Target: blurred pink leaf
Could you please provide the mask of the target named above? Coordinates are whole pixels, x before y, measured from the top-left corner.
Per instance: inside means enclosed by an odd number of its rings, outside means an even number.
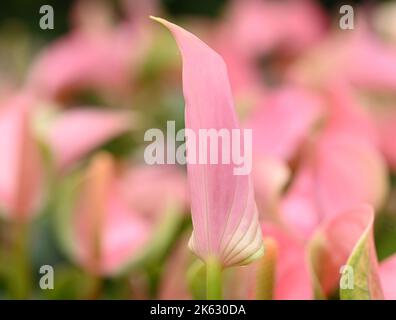
[[[74,253],[77,260],[92,272],[103,274],[111,274],[115,273],[128,263],[130,259],[135,258],[149,238],[151,227],[146,219],[129,208],[120,195],[116,187],[114,163],[110,155],[104,154],[99,154],[94,157],[89,168],[81,190],[78,196],[76,211],[74,215]]]
[[[319,40],[325,31],[326,23],[326,18],[322,11],[313,1],[305,0],[296,1],[292,0],[279,2],[275,1],[247,0],[243,1],[234,1],[226,20],[226,24],[225,28],[229,31],[228,36],[228,42],[234,42],[238,47],[239,51],[245,55],[252,56],[270,52],[273,48],[284,47],[288,51],[293,53],[303,49]]]
[[[81,108],[62,112],[53,122],[49,134],[49,143],[54,155],[57,169],[63,169],[67,168],[83,156],[113,138],[123,133],[128,130],[128,114],[124,112],[107,111],[89,108]]]
[[[290,228],[292,232],[298,236],[306,239],[310,236],[320,222],[321,218],[316,200],[316,192],[317,188],[314,172],[309,164],[303,164],[298,170],[288,190],[281,201],[280,206],[280,216],[282,221]]]
[[[378,273],[378,263],[375,250],[373,235],[373,229],[374,213],[371,207],[362,205],[352,209],[348,210],[324,223],[316,232],[311,241],[310,250],[310,254],[313,276],[318,296],[328,296],[338,286],[340,279],[341,266],[348,265],[352,267],[354,276],[353,281],[354,289],[341,289],[341,297],[348,299],[382,299],[382,293]]]
[[[319,121],[323,111],[323,103],[320,97],[305,90],[294,87],[289,87],[272,92],[272,94],[261,101],[251,115],[244,127],[253,129],[253,149],[255,154],[262,155],[270,155],[287,161],[291,160],[302,143],[309,135],[312,131],[315,124]]]
[[[274,299],[283,300],[297,299],[300,300],[313,298],[313,293],[307,261],[305,244],[298,239],[289,234],[284,230],[274,225],[268,224],[263,224],[263,233],[267,236],[271,237],[276,241],[278,248],[278,255],[275,269],[276,271],[275,286]]]
[[[279,215],[279,207],[283,190],[290,178],[290,171],[287,165],[281,160],[272,157],[264,156],[259,157],[254,157],[253,169],[252,173],[257,204],[260,216],[262,217],[278,219]]]
[[[301,166],[293,183],[285,196],[282,205],[282,212],[284,220],[288,225],[293,225],[296,231],[304,236],[308,236],[320,222],[338,214],[360,203],[367,203],[379,208],[382,204],[387,193],[387,181],[386,168],[381,156],[374,147],[360,139],[347,135],[332,133],[321,137],[313,144],[312,149],[308,150],[306,157]]]
[[[32,129],[31,105],[33,101],[29,95],[20,94],[9,99],[0,109],[0,168],[0,205],[7,216],[13,219],[25,219],[29,216],[37,212],[38,206],[43,194],[43,170],[37,142],[36,143]]]
[[[385,114],[385,116],[380,119],[378,124],[381,137],[381,148],[383,153],[386,158],[389,165],[396,172],[396,138],[395,140],[396,134],[396,111],[394,111],[389,113]]]
[[[394,90],[396,87],[396,49],[377,38],[370,28],[367,24],[368,19],[362,11],[357,22],[355,22],[354,32],[333,32],[329,37],[325,38],[316,46],[306,51],[300,60],[287,71],[291,79],[296,80],[300,83],[310,84],[317,87],[327,83],[330,79],[342,79],[350,84],[362,89],[377,90]]]
[[[127,55],[128,51],[125,46],[125,39],[117,39],[116,35],[109,34],[101,36],[97,36],[84,33],[75,32],[68,36],[59,40],[46,49],[39,57],[32,69],[29,78],[29,85],[37,91],[48,97],[55,98],[61,97],[73,90],[80,88],[106,88],[110,85],[113,87],[119,87],[123,85],[127,82],[127,75],[125,71],[127,66]]]
[[[188,204],[187,183],[185,175],[179,170],[171,165],[151,166],[136,166],[128,170],[119,182],[121,193],[128,205],[153,220],[158,220],[158,217],[162,215],[171,207],[182,212],[186,209]]]
[[[341,79],[338,79],[327,86],[325,90],[325,95],[328,100],[328,119],[327,119],[325,131],[336,132],[355,136],[375,146],[379,146],[379,137],[375,123],[372,117],[358,102],[356,94],[353,90],[351,85]]]
[[[344,45],[346,46],[343,66],[347,75],[353,84],[367,88],[385,90],[383,89],[395,90],[396,86],[396,49],[377,39],[370,29],[366,21],[362,17],[356,27],[356,31],[352,33],[349,39],[344,39]]]
[[[125,14],[125,18],[114,24],[115,12],[111,11],[112,6],[105,2],[78,1],[74,6],[71,17],[73,28],[69,34],[56,40],[39,54],[29,73],[27,83],[29,87],[44,96],[54,99],[65,98],[69,94],[82,89],[96,89],[102,92],[123,93],[130,89],[131,81],[136,73],[135,71],[141,61],[151,39],[150,27],[144,17],[157,8],[153,1],[145,1],[144,4],[126,1],[121,4]]]
[[[317,199],[320,204],[320,213],[327,217],[345,210],[359,203],[366,203],[370,204],[375,208],[379,208],[382,204],[387,193],[387,174],[386,167],[381,156],[375,148],[361,140],[341,135],[334,134],[323,137],[317,145],[315,160],[314,170],[316,170],[317,192]]]

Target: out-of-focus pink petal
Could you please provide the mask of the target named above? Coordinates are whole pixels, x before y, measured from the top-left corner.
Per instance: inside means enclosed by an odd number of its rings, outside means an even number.
[[[356,98],[350,85],[346,81],[338,80],[327,87],[326,95],[328,98],[329,109],[328,114],[329,117],[326,124],[326,130],[340,133],[341,132],[345,134],[353,135],[365,140],[375,146],[378,146],[379,140],[377,129],[371,115],[357,103]]]
[[[322,138],[318,143],[315,158],[316,188],[317,200],[319,204],[320,214],[326,217],[333,215],[346,210],[352,206],[361,203],[367,203],[373,205],[374,208],[379,208],[382,204],[387,193],[387,174],[385,164],[381,156],[376,149],[364,141],[355,137],[333,134]]]
[[[130,1],[123,1],[127,17],[114,25],[111,9],[105,1],[101,4],[88,1],[79,1],[74,8],[72,18],[73,30],[66,36],[60,39],[40,53],[32,68],[28,78],[28,86],[45,97],[54,98],[64,98],[75,91],[87,89],[96,89],[105,93],[117,91],[123,93],[130,89],[130,83],[133,78],[133,71],[141,60],[151,40],[150,24],[142,16],[147,17],[149,10],[154,10],[153,2],[146,1],[142,4],[131,3]]]
[[[323,41],[316,47],[311,50],[307,51],[305,56],[288,71],[290,78],[299,82],[308,83],[315,86],[323,84],[323,80],[327,81],[330,78],[341,79],[361,88],[367,89],[394,90],[396,86],[396,49],[387,45],[375,36],[369,29],[362,18],[355,25],[354,32],[348,33],[341,31],[332,35],[327,39]]]
[[[319,8],[311,1],[284,1],[280,2],[272,1],[248,0],[246,1],[235,1],[227,18],[229,23],[225,26],[229,31],[229,41],[237,44],[240,52],[249,56],[265,53],[277,47],[284,47],[288,50],[294,52],[305,48],[320,39],[325,29],[326,23],[325,17]]]
[[[234,164],[194,164],[188,163],[188,179],[190,187],[191,206],[194,231],[189,245],[197,255],[204,260],[211,256],[217,257],[224,266],[242,264],[262,254],[263,249],[261,231],[258,221],[258,215],[254,197],[253,186],[249,175],[234,175]],[[197,136],[200,129],[239,129],[234,107],[229,81],[225,64],[221,57],[195,36],[181,28],[162,19],[156,19],[170,29],[176,39],[183,58],[183,90],[186,103],[185,114],[186,128],[192,130]],[[187,150],[191,150],[187,143]]]
[[[378,263],[375,250],[373,235],[373,229],[374,213],[371,207],[363,205],[354,207],[356,209],[350,209],[324,223],[316,232],[311,242],[311,259],[313,275],[323,293],[327,296],[337,287],[340,276],[340,268],[347,263],[348,259],[361,237],[367,234],[368,247],[367,248],[369,256],[370,266],[365,266],[369,272],[368,277],[372,277],[372,282],[378,282]]]
[[[33,101],[31,97],[27,95],[22,94],[11,98],[0,109],[0,168],[0,206],[4,209],[4,213],[11,218],[20,219],[24,219],[31,215],[36,211],[43,192],[42,187],[43,178],[42,169],[42,165],[38,148],[32,132],[31,105]]]
[[[127,82],[127,77],[126,70],[128,58],[125,46],[125,39],[119,39],[118,35],[110,34],[105,36],[101,36],[75,32],[65,38],[59,40],[54,44],[43,52],[34,66],[29,77],[29,84],[33,89],[47,97],[54,98],[62,97],[70,91],[80,88],[97,88],[120,87]]]
[[[392,169],[396,171],[396,114],[396,110],[395,112],[386,114],[386,116],[379,120],[378,124],[379,130],[381,137],[381,148],[383,153]]]
[[[392,257],[388,258],[380,263],[379,270],[380,279],[384,296],[385,299],[390,300],[396,300],[396,256],[390,256]]]
[[[78,197],[76,211],[73,219],[75,244],[74,248],[77,261],[94,273],[111,274],[118,271],[132,258],[137,255],[139,251],[149,238],[150,232],[150,224],[141,216],[127,207],[118,193],[116,186],[114,172],[115,168],[111,158],[105,154],[99,154],[94,159],[85,179],[81,192]]]
[[[131,259],[137,257],[137,255],[147,242],[151,234],[151,224],[142,216],[130,209],[117,194],[110,195],[110,197],[103,227],[102,254],[102,273],[110,274],[119,270]]]
[[[171,165],[167,166],[145,166],[135,167],[128,171],[124,177],[120,180],[120,189],[126,202],[133,208],[139,212],[155,220],[160,216],[164,215],[165,211],[170,207],[183,211],[187,206],[188,201],[187,188],[187,182],[184,174],[179,170]]]
[[[367,88],[378,89],[382,90],[385,89],[396,90],[396,49],[387,45],[370,32],[369,28],[363,21],[359,21],[358,27],[356,31],[346,44],[347,46],[345,57],[344,65],[347,75],[354,84]]]
[[[276,299],[282,300],[297,299],[313,299],[313,293],[312,286],[307,261],[306,252],[304,244],[297,239],[293,237],[285,231],[274,225],[264,224],[263,227],[263,233],[273,238],[277,242],[278,248],[278,255],[275,269],[276,271],[276,277],[274,297]]]
[[[318,225],[321,219],[318,210],[316,195],[316,188],[314,172],[312,166],[304,163],[297,173],[290,188],[282,200],[280,206],[280,216],[283,221],[291,230],[295,235],[301,238],[308,238]]]
[[[274,156],[287,161],[293,157],[303,141],[307,138],[316,122],[319,120],[322,114],[322,102],[319,97],[304,90],[290,87],[275,92],[270,96],[266,98],[258,105],[244,127],[253,129],[253,148],[254,154],[269,155]]]
[[[230,44],[228,34],[224,35],[220,32],[213,41],[213,44],[217,52],[219,52],[227,65],[230,81],[233,92],[235,92],[237,98],[246,96],[247,98],[254,97],[264,90],[264,84],[262,80],[262,76],[255,62],[242,55]]]
[[[368,203],[377,208],[381,206],[387,193],[387,181],[386,168],[381,156],[375,148],[364,141],[353,136],[333,133],[324,135],[316,141],[307,154],[292,185],[283,200],[281,213],[286,224],[293,226],[293,230],[304,237],[308,236],[320,222],[360,203]]]
[[[279,203],[281,198],[281,194],[290,177],[290,171],[286,164],[282,161],[272,157],[256,157],[254,160],[253,170],[252,174],[253,178],[257,204],[259,211],[261,217],[270,218],[277,218],[279,211]]]
[[[153,1],[144,1],[144,4],[133,1],[123,1],[124,13],[126,18],[114,25],[110,6],[106,2],[100,3],[89,1],[80,1],[75,5],[72,15],[73,30],[67,35],[61,38],[40,53],[33,65],[29,74],[27,83],[29,87],[45,97],[54,98],[65,98],[69,94],[82,89],[97,89],[105,93],[112,91],[124,92],[130,89],[130,83],[133,78],[133,71],[141,61],[151,40],[150,26],[144,17],[158,9]]]
[[[56,167],[59,169],[64,169],[68,167],[85,155],[102,144],[128,130],[128,119],[125,113],[121,112],[105,111],[89,108],[81,108],[63,112],[53,121],[49,134],[49,143],[55,158]]]

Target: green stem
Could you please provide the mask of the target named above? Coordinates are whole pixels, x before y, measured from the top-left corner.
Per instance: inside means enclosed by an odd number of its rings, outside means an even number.
[[[213,257],[209,257],[206,261],[206,280],[207,300],[222,300],[222,267],[217,258]]]

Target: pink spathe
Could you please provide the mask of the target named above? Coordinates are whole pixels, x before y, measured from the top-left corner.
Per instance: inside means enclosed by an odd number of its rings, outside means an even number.
[[[187,164],[192,216],[194,230],[190,242],[191,249],[203,260],[213,256],[217,258],[224,267],[228,266],[244,264],[261,255],[263,251],[262,238],[254,196],[254,189],[249,175],[233,175],[233,164],[222,164],[220,160],[218,164]],[[199,129],[238,129],[239,125],[237,120],[225,63],[221,57],[195,36],[183,29],[162,19],[154,18],[170,29],[178,44],[183,60],[183,90],[186,104],[185,113],[186,127],[197,133]]]
[[[26,219],[38,212],[40,201],[43,195],[43,168],[38,146],[33,130],[32,116],[32,109],[33,99],[29,94],[19,93],[21,94],[11,97],[0,109],[0,207],[2,211],[8,218],[15,219]]]
[[[68,167],[90,151],[117,136],[127,131],[129,127],[128,118],[128,113],[117,111],[100,110],[93,108],[79,108],[65,111],[61,113],[54,120],[49,131],[48,138],[51,149],[54,154],[56,167],[62,170]]]

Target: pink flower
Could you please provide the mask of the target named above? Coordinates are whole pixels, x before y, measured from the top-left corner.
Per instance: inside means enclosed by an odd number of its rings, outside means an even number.
[[[395,140],[396,134],[396,108],[393,112],[387,113],[379,119],[378,124],[379,130],[381,137],[381,149],[389,164],[392,170],[396,172],[396,138]]]
[[[370,145],[355,137],[345,135],[329,134],[322,137],[309,149],[293,182],[282,201],[281,215],[286,223],[294,225],[295,230],[300,230],[300,236],[304,237],[310,234],[320,222],[361,203],[368,203],[377,208],[381,206],[387,191],[387,179],[385,165],[378,151]]]
[[[260,60],[275,57],[277,63],[273,72],[264,72],[265,78],[272,82],[280,76],[281,70],[299,54],[320,40],[324,34],[327,23],[326,18],[320,8],[311,1],[278,1],[246,0],[242,1],[234,0],[226,12],[225,17],[215,31],[211,40],[214,47],[223,57],[228,67],[232,87],[238,98],[242,95],[251,98],[258,94],[269,89],[264,81],[262,70],[258,66]],[[272,60],[270,70],[275,65]]]
[[[300,240],[296,238],[286,230],[270,224],[263,224],[263,233],[275,240],[277,247],[277,256],[275,264],[274,287],[273,298],[279,300],[302,299],[313,299],[311,277],[308,263],[307,265],[306,249],[304,243]]]
[[[126,171],[120,183],[120,191],[126,199],[128,205],[145,215],[151,220],[157,221],[159,213],[161,216],[167,209],[172,208],[178,211],[184,211],[189,202],[187,191],[187,182],[184,174],[171,165],[167,166],[142,166],[135,166]]]
[[[31,106],[33,100],[31,96],[27,94],[22,94],[9,98],[0,109],[0,165],[1,169],[0,180],[0,204],[1,210],[8,218],[25,220],[38,211],[44,193],[43,186],[43,165],[37,142],[33,130],[33,125],[31,115],[32,111]]]
[[[272,293],[266,293],[276,299],[300,299],[327,298],[333,294],[337,288],[341,290],[341,297],[345,299],[380,299],[384,298],[391,299],[394,295],[395,257],[393,256],[378,264],[374,243],[373,232],[374,211],[368,206],[361,205],[345,211],[327,220],[320,224],[313,235],[306,241],[296,238],[285,228],[271,224],[263,224],[263,231],[275,244],[271,246],[275,251],[272,261],[268,261],[268,257],[265,256],[241,272],[248,275],[247,293],[253,298],[258,298],[257,293],[261,286],[268,285],[268,282],[274,281]],[[349,287],[343,294],[341,284],[343,280],[345,266],[351,266],[354,274],[349,280],[353,288]],[[272,263],[272,268],[263,269]],[[267,274],[261,274],[264,270]]]
[[[276,219],[279,214],[279,204],[283,190],[292,173],[288,165],[299,155],[300,150],[323,116],[324,103],[319,96],[299,87],[289,86],[272,91],[261,98],[247,119],[244,126],[253,130],[253,152],[254,156],[253,175],[257,201],[259,206],[260,215],[264,217],[271,217]]]
[[[182,216],[186,203],[186,199],[182,193],[178,198],[174,196],[176,192],[183,191],[185,182],[182,175],[174,168],[151,167],[134,167],[130,169],[117,168],[115,161],[109,154],[96,154],[87,170],[82,183],[72,191],[75,195],[73,200],[75,204],[70,213],[71,217],[68,224],[71,229],[71,243],[62,242],[69,254],[74,260],[92,273],[104,275],[112,275],[121,271],[131,263],[142,257],[154,242],[168,214],[170,218],[175,219],[176,215]]]
[[[224,267],[247,263],[263,254],[262,239],[252,184],[249,175],[233,175],[233,165],[227,164],[187,164],[193,226],[194,230],[190,242],[190,247],[196,255],[205,261],[211,257],[216,257]],[[195,36],[181,28],[162,19],[154,18],[170,29],[176,40],[183,58],[183,90],[186,103],[185,114],[186,128],[190,129],[197,133],[199,129],[238,129],[239,125],[235,113],[226,67],[220,56]],[[187,143],[187,153],[191,151]]]
[[[369,206],[359,206],[354,209],[348,211],[326,222],[316,232],[311,240],[310,249],[310,259],[312,265],[313,279],[316,289],[316,294],[320,296],[328,296],[341,283],[340,279],[342,272],[341,266],[351,266],[354,274],[351,287],[346,290],[347,294],[345,297],[342,289],[347,289],[341,287],[341,298],[364,299],[383,299],[381,272],[378,264],[375,247],[373,234],[374,212]]]
[[[372,118],[356,105],[349,87],[343,82],[339,85],[329,85],[322,96],[301,87],[291,86],[277,90],[259,103],[246,122],[245,126],[253,129],[253,150],[255,157],[255,168],[262,168],[265,164],[262,159],[271,159],[272,163],[277,163],[276,168],[284,168],[263,174],[264,170],[254,170],[256,192],[261,198],[270,203],[275,201],[271,209],[260,204],[261,215],[293,225],[292,229],[302,237],[307,237],[321,221],[360,203],[368,203],[379,209],[387,193],[386,166],[378,149],[379,143],[377,128]],[[291,175],[292,178],[285,194],[282,198],[282,190]],[[277,179],[281,172],[281,180]]]
[[[332,79],[341,79],[360,88],[368,89],[391,90],[395,88],[396,84],[396,49],[378,40],[370,30],[362,15],[357,22],[353,32],[349,33],[344,32],[332,33],[315,47],[307,50],[300,60],[290,68],[288,72],[289,78],[300,83],[304,83],[317,87],[327,82]]]
[[[267,53],[273,49],[278,47],[282,47],[290,51],[298,51],[305,48],[319,40],[323,34],[326,26],[326,21],[325,17],[319,8],[311,1],[295,1],[293,0],[280,2],[253,0],[246,1],[234,1],[226,21],[227,22],[224,28],[228,30],[229,40],[238,47],[239,52],[249,56],[256,56],[261,53]]]
[[[53,99],[64,98],[75,91],[83,89],[96,89],[103,93],[116,92],[120,93],[130,90],[130,81],[133,77],[134,71],[142,58],[150,39],[149,27],[145,21],[137,18],[139,15],[135,12],[136,17],[131,17],[134,9],[146,17],[148,8],[147,4],[134,6],[126,1],[124,4],[129,14],[129,18],[112,26],[110,9],[106,5],[81,1],[77,3],[73,15],[74,27],[70,33],[56,41],[41,52],[34,63],[28,76],[27,86],[45,97]]]
[[[253,150],[256,156],[263,155],[272,156],[278,159],[289,161],[294,157],[298,150],[313,130],[315,126],[323,115],[323,109],[324,102],[321,97],[308,91],[298,87],[289,86],[275,90],[260,100],[255,107],[244,126],[253,130]]]
[[[78,109],[62,112],[54,122],[50,123],[51,127],[48,136],[41,136],[37,130],[38,115],[39,111],[36,107],[39,101],[32,94],[25,91],[8,99],[0,109],[0,147],[1,151],[0,158],[1,167],[8,169],[1,172],[0,179],[0,206],[7,217],[19,219],[27,219],[39,212],[45,199],[47,182],[44,170],[45,163],[39,143],[48,144],[51,150],[57,172],[61,169],[69,168],[74,163],[105,142],[126,131],[128,127],[125,115],[113,112],[90,109]]]
[[[54,155],[54,160],[57,170],[63,170],[69,167],[79,159],[104,143],[125,132],[130,128],[132,119],[127,119],[130,115],[126,112],[103,110],[96,108],[79,107],[79,108],[63,111],[57,114],[50,124],[47,137],[49,146]]]
[[[143,217],[132,210],[118,192],[114,163],[109,155],[99,154],[93,160],[78,197],[74,215],[72,253],[75,259],[93,273],[102,274],[110,274],[114,273],[127,264],[132,257],[136,257],[137,253],[148,242],[151,229],[150,223]]]

